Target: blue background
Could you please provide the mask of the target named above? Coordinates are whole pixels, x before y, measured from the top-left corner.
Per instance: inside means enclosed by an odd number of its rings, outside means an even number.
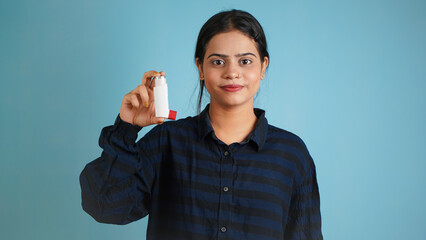
[[[0,1],[0,100],[1,105],[0,162],[0,239],[144,239],[148,218],[123,226],[97,223],[82,210],[78,177],[85,164],[100,156],[101,150],[97,144],[102,127],[113,124],[118,113],[123,96],[138,85],[144,72],[153,69],[166,71],[168,81],[171,108],[177,110],[180,118],[195,114],[197,95],[197,73],[193,58],[198,31],[208,18],[219,11],[237,8],[251,12],[263,26],[268,40],[271,63],[255,102],[256,106],[266,109],[269,122],[297,134],[305,141],[316,163],[320,190],[324,237],[329,240],[390,239],[426,239],[426,1],[341,1],[221,1],[72,1]]]

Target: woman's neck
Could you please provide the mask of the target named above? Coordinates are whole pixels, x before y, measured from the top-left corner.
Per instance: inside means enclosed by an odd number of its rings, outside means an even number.
[[[242,142],[254,128],[258,119],[254,113],[253,104],[243,106],[226,108],[217,104],[211,103],[209,107],[209,115],[210,121],[214,130],[216,137],[226,144],[229,145],[236,142]]]

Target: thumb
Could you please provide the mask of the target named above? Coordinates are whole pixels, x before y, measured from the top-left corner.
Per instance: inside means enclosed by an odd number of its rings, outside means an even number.
[[[162,125],[160,124],[164,123],[165,119],[164,117],[155,117],[154,122],[157,124]]]

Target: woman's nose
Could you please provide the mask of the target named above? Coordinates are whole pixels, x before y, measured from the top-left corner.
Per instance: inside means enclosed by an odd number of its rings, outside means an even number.
[[[224,74],[226,79],[231,79],[239,78],[240,76],[240,70],[237,64],[233,63],[228,63],[226,66],[226,68]]]

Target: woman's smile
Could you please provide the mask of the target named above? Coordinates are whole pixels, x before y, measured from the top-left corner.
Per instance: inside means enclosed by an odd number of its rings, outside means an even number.
[[[222,88],[222,89],[228,92],[236,92],[241,90],[244,86],[237,84],[228,84],[220,87]]]

